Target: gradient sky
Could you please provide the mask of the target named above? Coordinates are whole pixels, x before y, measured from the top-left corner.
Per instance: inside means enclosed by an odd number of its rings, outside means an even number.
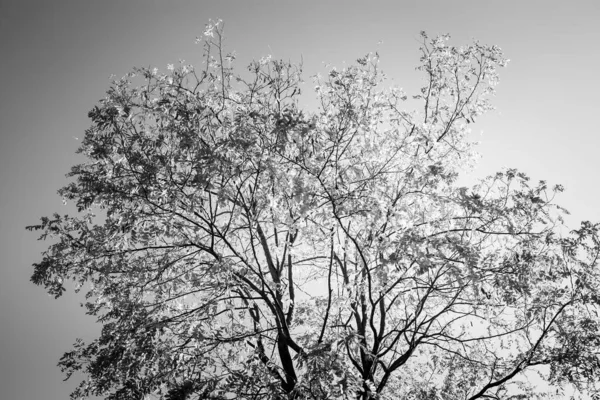
[[[569,220],[574,228],[581,219],[600,221],[598,177],[600,135],[597,128],[600,111],[600,2],[596,1],[371,1],[213,1],[44,1],[0,0],[0,400],[64,400],[77,382],[65,381],[55,363],[78,337],[92,339],[99,329],[79,306],[80,298],[70,293],[56,301],[29,282],[33,262],[39,261],[45,243],[36,242],[37,234],[24,231],[26,225],[36,224],[41,215],[72,212],[71,208],[63,206],[55,191],[67,182],[64,176],[73,164],[82,161],[74,152],[89,123],[87,113],[107,90],[111,73],[121,77],[133,67],[153,65],[161,69],[181,59],[198,66],[201,60],[201,48],[193,43],[210,17],[224,19],[228,48],[237,52],[240,68],[248,61],[268,54],[293,61],[303,59],[307,89],[311,87],[309,76],[324,70],[323,61],[340,67],[371,51],[379,51],[382,67],[396,85],[406,88],[417,88],[420,77],[414,70],[418,60],[418,34],[422,29],[431,34],[451,33],[453,45],[467,44],[472,38],[501,47],[511,62],[501,73],[501,82],[494,102],[499,110],[479,120],[473,129],[481,143],[479,150],[483,157],[476,175],[485,176],[505,166],[520,168],[534,179],[564,184],[567,190],[558,201],[573,213]]]

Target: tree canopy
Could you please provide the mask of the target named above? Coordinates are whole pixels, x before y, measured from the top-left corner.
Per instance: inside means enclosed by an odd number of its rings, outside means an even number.
[[[87,291],[85,307],[103,324],[99,338],[87,344],[79,339],[58,363],[66,374],[81,373],[86,377],[71,397],[100,396],[109,399],[458,399],[561,398],[566,383],[584,394],[595,394],[600,371],[598,225],[585,221],[578,230],[566,231],[554,197],[563,187],[531,182],[524,173],[508,168],[469,188],[458,185],[459,174],[472,167],[475,153],[467,135],[476,118],[492,108],[489,99],[498,81],[497,69],[507,63],[498,47],[476,43],[460,48],[448,45],[448,36],[430,38],[423,32],[419,70],[424,83],[420,92],[411,96],[396,88],[386,88],[376,54],[359,58],[354,65],[315,78],[318,111],[308,112],[300,109],[301,66],[267,57],[251,63],[245,73],[234,72],[234,55],[223,51],[221,25],[211,22],[204,35],[205,64],[199,70],[181,63],[164,74],[152,68],[139,68],[111,85],[105,98],[88,113],[92,122],[78,151],[88,160],[71,168],[71,182],[58,193],[78,208],[76,215],[44,217],[38,225],[28,227],[52,242],[35,269],[31,280],[58,298],[70,279]]]

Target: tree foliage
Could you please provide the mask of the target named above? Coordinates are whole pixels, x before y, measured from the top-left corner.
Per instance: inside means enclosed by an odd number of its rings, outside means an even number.
[[[368,55],[344,70],[331,69],[324,78],[316,78],[317,113],[302,112],[298,103],[302,83],[299,66],[266,58],[253,62],[241,76],[233,72],[233,55],[223,52],[219,24],[210,24],[204,36],[206,62],[201,71],[183,64],[164,74],[144,67],[113,83],[106,96],[89,114],[92,122],[79,150],[89,161],[71,168],[73,181],[58,192],[79,209],[75,216],[55,215],[30,228],[53,240],[31,278],[58,298],[69,279],[88,290],[86,309],[102,323],[101,337],[89,343],[77,342],[58,364],[69,375],[81,371],[86,377],[72,397],[102,396],[108,399],[496,399],[550,397],[561,392],[539,383],[572,384],[583,393],[594,393],[599,371],[598,225],[583,223],[581,229],[563,235],[562,209],[553,203],[554,194],[563,188],[531,183],[525,174],[508,168],[469,188],[457,185],[458,175],[473,163],[473,145],[468,141],[469,124],[491,108],[488,100],[498,82],[497,69],[506,63],[499,48],[476,43],[458,49],[447,44],[448,37],[422,38],[420,67],[425,83],[420,93],[410,97],[398,89],[384,89],[377,56]]]

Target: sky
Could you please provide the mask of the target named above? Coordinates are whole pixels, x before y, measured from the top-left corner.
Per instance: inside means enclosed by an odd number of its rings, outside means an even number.
[[[72,207],[64,206],[56,191],[68,182],[65,176],[71,166],[84,160],[74,152],[90,122],[86,115],[108,89],[111,75],[123,76],[135,66],[153,66],[163,69],[180,59],[199,66],[202,48],[193,42],[210,18],[225,21],[226,49],[237,51],[239,68],[252,59],[270,54],[274,57],[303,63],[308,92],[311,88],[309,76],[326,71],[324,62],[341,67],[370,52],[378,52],[391,84],[406,88],[417,88],[420,77],[414,69],[418,62],[419,32],[423,30],[432,35],[450,33],[454,45],[468,44],[473,38],[500,46],[511,61],[502,71],[497,96],[492,100],[498,110],[478,120],[473,129],[482,158],[472,178],[490,174],[504,167],[515,167],[529,174],[532,179],[564,184],[566,191],[556,201],[572,212],[567,221],[574,229],[581,220],[600,221],[600,187],[598,183],[600,134],[597,123],[600,107],[600,51],[600,1],[388,1],[175,1],[143,0],[63,1],[0,0],[0,400],[65,400],[77,381],[65,381],[56,363],[78,337],[92,340],[100,329],[79,305],[82,297],[69,293],[56,301],[29,281],[33,263],[38,262],[47,244],[36,241],[37,234],[25,231],[25,226],[35,224],[44,214],[73,212]]]

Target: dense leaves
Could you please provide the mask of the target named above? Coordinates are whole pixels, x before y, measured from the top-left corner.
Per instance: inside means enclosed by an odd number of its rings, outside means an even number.
[[[460,187],[456,179],[474,160],[468,125],[491,107],[487,101],[498,81],[496,69],[506,63],[499,49],[476,43],[463,48],[447,46],[448,37],[429,38],[423,33],[421,65],[425,86],[413,97],[397,89],[384,89],[377,56],[368,55],[347,68],[315,79],[319,111],[305,114],[297,105],[301,89],[300,67],[266,58],[253,62],[242,76],[233,73],[233,55],[222,52],[220,26],[211,24],[205,34],[206,63],[201,71],[182,64],[165,75],[144,67],[113,83],[105,98],[89,113],[92,123],[79,150],[89,161],[72,168],[73,181],[59,193],[79,208],[77,216],[53,216],[32,227],[54,241],[35,268],[32,280],[60,297],[69,278],[88,290],[86,309],[104,325],[100,337],[89,344],[78,341],[59,363],[66,373],[82,372],[87,378],[73,394],[73,399],[92,395],[115,399],[157,398],[172,399],[427,399],[528,398],[560,396],[566,382],[584,393],[594,393],[599,373],[598,225],[588,223],[567,235],[553,198],[563,188],[531,183],[523,173],[511,169],[492,175],[472,188]]]

